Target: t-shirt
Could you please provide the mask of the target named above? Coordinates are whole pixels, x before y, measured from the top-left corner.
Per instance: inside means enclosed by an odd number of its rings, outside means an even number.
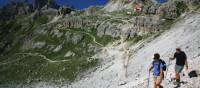
[[[185,65],[185,61],[187,60],[187,56],[186,56],[185,52],[181,51],[180,53],[175,52],[177,53],[174,54],[174,58],[176,58],[176,65],[183,66]]]
[[[156,76],[160,76],[161,70],[163,68],[163,64],[158,60],[157,61],[153,61],[152,66],[153,64],[153,75]]]

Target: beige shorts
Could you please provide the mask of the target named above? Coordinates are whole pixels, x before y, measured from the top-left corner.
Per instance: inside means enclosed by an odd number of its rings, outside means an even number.
[[[154,83],[159,84],[161,84],[163,79],[163,76],[154,76]]]

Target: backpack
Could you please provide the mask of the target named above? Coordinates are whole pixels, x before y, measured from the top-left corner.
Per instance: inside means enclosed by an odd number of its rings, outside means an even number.
[[[163,71],[166,71],[167,66],[166,66],[166,62],[164,60],[161,59],[159,60],[159,68],[161,63],[164,66],[162,67]],[[153,65],[154,65],[154,62],[153,62]],[[160,69],[160,68],[159,69]]]
[[[194,77],[198,77],[198,75],[196,71],[194,70],[189,73],[188,72],[188,76],[191,78]]]

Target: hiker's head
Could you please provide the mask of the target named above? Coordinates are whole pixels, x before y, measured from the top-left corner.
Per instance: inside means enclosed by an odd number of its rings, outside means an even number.
[[[159,53],[155,53],[154,56],[153,60],[154,59],[155,60],[159,60],[160,58],[160,54]]]
[[[181,48],[176,48],[176,52],[179,53],[181,52]]]

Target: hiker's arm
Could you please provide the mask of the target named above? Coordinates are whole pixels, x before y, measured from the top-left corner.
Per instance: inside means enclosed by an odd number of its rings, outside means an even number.
[[[186,60],[185,62],[186,70],[188,70],[188,61]]]
[[[164,74],[164,72],[162,68],[160,70],[160,75],[163,76]]]
[[[185,62],[186,70],[188,70],[188,63],[186,54],[184,52],[185,60],[186,58]]]
[[[149,69],[149,74],[153,68],[152,64]]]
[[[169,58],[170,60],[174,60],[175,58],[174,56],[173,58]]]
[[[174,58],[170,58],[170,60],[174,60],[176,56],[176,52],[173,57]]]
[[[186,70],[188,70],[188,63],[187,58],[186,56],[185,67],[186,65]]]
[[[170,58],[170,60],[174,60],[176,58]]]

